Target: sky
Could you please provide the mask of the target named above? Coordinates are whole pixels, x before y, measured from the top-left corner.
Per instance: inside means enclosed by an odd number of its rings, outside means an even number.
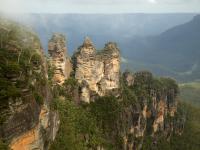
[[[0,0],[0,12],[7,13],[173,13],[188,12],[192,12],[199,13],[200,11],[200,0]]]

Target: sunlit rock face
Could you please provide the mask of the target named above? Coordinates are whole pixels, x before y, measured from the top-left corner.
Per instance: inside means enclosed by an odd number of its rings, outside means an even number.
[[[169,132],[173,131],[174,126],[169,120],[169,118],[173,118],[175,114],[177,111],[177,100],[173,91],[173,89],[172,89],[167,93],[163,94],[160,98],[156,97],[153,97],[153,103],[152,108],[154,111],[154,113],[152,113],[153,118],[154,116],[154,121],[152,127],[153,125],[153,133],[162,132],[171,133]]]
[[[89,102],[91,94],[88,93],[90,92],[94,92],[100,96],[105,96],[106,92],[110,90],[119,88],[119,84],[120,62],[120,58],[119,49],[118,49],[116,44],[114,43],[110,43],[106,44],[104,49],[101,51],[97,52],[93,44],[90,39],[86,37],[82,45],[78,48],[77,52],[73,55],[74,65],[75,77],[78,81],[79,83],[83,85],[81,92],[82,92],[82,101]]]
[[[60,85],[64,83],[65,79],[67,79],[70,75],[72,69],[71,66],[70,58],[67,55],[66,41],[64,36],[61,34],[55,33],[50,40],[48,46],[48,50],[50,57],[50,62],[54,71],[53,82]]]
[[[48,146],[44,144],[46,144],[50,142],[48,141],[53,141],[59,128],[59,119],[58,114],[54,112],[55,113],[50,112],[49,108],[47,106],[43,106],[43,107],[40,112],[39,117],[39,123],[33,128],[24,133],[19,136],[15,138],[11,141],[10,146],[12,150],[29,150],[38,149],[42,150],[44,149],[48,149]],[[45,134],[44,131],[47,131]]]
[[[102,88],[106,90],[110,90],[114,89],[119,88],[119,83],[120,65],[120,56],[119,49],[117,47],[116,43],[111,43],[111,42],[106,44],[104,49],[102,53],[102,56],[104,60],[104,77],[102,83]]]

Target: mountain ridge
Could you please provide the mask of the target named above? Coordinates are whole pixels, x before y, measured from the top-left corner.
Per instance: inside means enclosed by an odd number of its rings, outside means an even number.
[[[159,64],[170,69],[178,74],[173,74],[165,72],[166,74],[176,78],[180,81],[194,80],[198,79],[199,61],[200,53],[199,51],[200,47],[200,43],[197,41],[200,37],[199,31],[200,29],[200,23],[199,14],[190,21],[181,25],[172,28],[156,36],[146,38],[133,41],[132,47],[133,51],[127,52],[127,57],[134,56],[128,59],[138,60],[144,63],[148,64]],[[133,55],[137,49],[140,49],[138,55]],[[183,72],[188,72],[188,70],[193,70],[193,72],[189,74]],[[149,57],[143,57],[145,53]],[[194,69],[193,67],[196,63],[196,67]],[[131,49],[131,45],[129,48]]]

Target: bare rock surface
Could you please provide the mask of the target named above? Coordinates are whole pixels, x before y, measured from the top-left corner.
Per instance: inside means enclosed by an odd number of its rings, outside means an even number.
[[[59,84],[63,84],[65,80],[66,79],[68,78],[70,74],[72,69],[71,66],[70,58],[68,56],[67,58],[67,53],[66,42],[65,37],[61,34],[55,33],[52,37],[49,42],[48,49],[50,57],[50,62],[54,69],[54,71],[53,82]]]
[[[86,102],[90,102],[90,94],[87,92],[90,91],[96,92],[99,96],[103,96],[105,95],[107,91],[120,88],[119,87],[120,63],[120,55],[119,50],[116,44],[111,42],[106,44],[104,49],[101,51],[97,51],[90,39],[86,37],[82,45],[78,48],[77,52],[73,55],[74,63],[75,77],[78,81],[80,83],[85,82],[88,86],[89,87],[84,86],[82,89],[82,100]],[[88,88],[88,90],[85,89]]]

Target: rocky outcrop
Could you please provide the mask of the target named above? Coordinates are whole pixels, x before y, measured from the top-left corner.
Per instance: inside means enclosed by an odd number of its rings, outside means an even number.
[[[126,85],[135,91],[139,90],[143,91],[142,94],[137,97],[137,101],[135,101],[134,105],[129,106],[123,111],[122,116],[123,123],[125,128],[122,130],[121,134],[123,137],[124,149],[127,150],[137,149],[141,149],[143,143],[143,139],[146,137],[145,133],[149,135],[153,138],[155,143],[158,141],[157,136],[163,135],[167,139],[169,139],[171,134],[177,130],[180,130],[180,127],[176,128],[180,121],[175,120],[175,115],[177,111],[177,85],[175,85],[173,80],[165,78],[158,80],[154,79],[151,73],[147,72],[139,72],[134,74],[126,71],[123,75],[123,79]],[[171,84],[171,86],[165,86],[166,83]]]
[[[52,67],[54,73],[53,78],[53,82],[56,84],[63,84],[65,80],[69,77],[72,69],[70,59],[67,55],[66,41],[64,36],[61,34],[55,33],[52,37],[49,42],[48,49],[48,50],[50,57],[50,63]]]
[[[111,42],[105,45],[105,48],[101,51],[97,52],[93,44],[87,36],[82,46],[79,47],[77,51],[74,55],[73,58],[75,77],[82,86],[81,92],[82,92],[81,96],[82,101],[89,102],[90,102],[91,98],[91,94],[90,93],[94,92],[100,96],[104,96],[108,91],[119,88],[120,63],[120,58],[119,49],[118,49],[116,44]]]
[[[52,100],[52,96],[50,88],[47,82],[47,66],[45,56],[39,40],[36,35],[24,27],[21,26],[14,23],[10,23],[9,21],[0,20],[1,23],[0,26],[4,26],[10,31],[4,39],[1,39],[2,41],[0,53],[0,62],[1,66],[0,77],[1,92],[0,97],[0,138],[7,142],[12,150],[17,150],[48,149],[50,142],[54,139],[56,134],[58,130],[59,122],[59,117],[57,112],[50,110],[50,104]],[[3,94],[2,91],[6,91]]]
[[[13,150],[28,150],[39,149],[43,150],[44,149],[48,149],[49,145],[49,142],[54,140],[57,132],[59,128],[59,121],[58,114],[54,112],[52,113],[47,106],[43,106],[43,107],[40,112],[39,119],[39,121],[34,128],[31,129],[19,136],[13,139],[10,144],[10,148]]]

